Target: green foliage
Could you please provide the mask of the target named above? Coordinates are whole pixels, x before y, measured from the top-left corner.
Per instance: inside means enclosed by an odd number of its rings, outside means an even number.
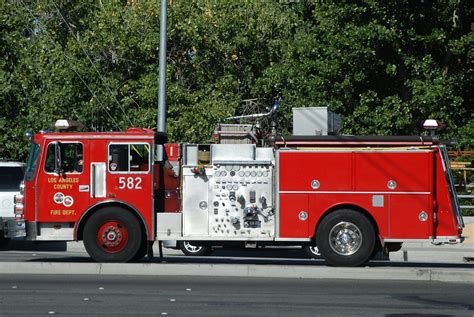
[[[343,116],[343,133],[392,135],[422,134],[421,124],[425,118],[436,118],[448,126],[442,137],[458,140],[464,149],[474,149],[474,125],[470,89],[473,85],[473,35],[469,18],[474,12],[468,0],[418,1],[232,1],[177,0],[168,2],[168,61],[167,74],[168,132],[171,140],[179,142],[202,142],[208,140],[216,123],[225,117],[243,113],[242,99],[258,98],[268,103],[279,94],[283,101],[280,113],[281,130],[291,134],[291,106],[328,106]],[[92,1],[17,0],[1,2],[0,27],[0,158],[24,160],[29,149],[23,132],[50,129],[56,118],[78,119],[92,130],[121,130],[129,126],[154,127],[156,122],[159,40],[159,1],[118,0]]]

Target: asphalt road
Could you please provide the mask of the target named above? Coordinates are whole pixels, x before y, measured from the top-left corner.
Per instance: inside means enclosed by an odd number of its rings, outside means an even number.
[[[194,263],[211,262],[216,261],[217,263],[222,262],[234,261],[241,262],[267,262],[275,260],[289,262],[299,262],[322,263],[322,260],[315,261],[307,256],[302,248],[295,247],[291,248],[242,249],[230,250],[216,249],[211,256],[199,257],[186,256],[179,250],[163,248],[163,253],[166,261],[171,262],[189,262]],[[0,262],[17,262],[35,261],[58,262],[93,262],[83,247],[67,249],[65,242],[43,242],[35,243],[27,241],[17,241],[8,249],[0,252]],[[161,262],[159,255],[158,249],[155,245],[154,258],[150,261],[146,256],[141,262]]]
[[[0,275],[0,316],[67,315],[109,315],[118,316],[129,315],[178,316],[374,316],[474,316],[474,285],[436,282],[413,282],[393,281],[389,283],[377,281],[278,279],[258,278],[194,277],[107,276],[91,275],[80,276],[47,275]]]

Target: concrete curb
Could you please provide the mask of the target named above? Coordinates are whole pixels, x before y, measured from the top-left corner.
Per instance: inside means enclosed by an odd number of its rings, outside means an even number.
[[[227,264],[192,264],[140,263],[133,264],[99,263],[36,263],[2,262],[0,266],[0,274],[68,274],[83,275],[87,274],[110,275],[136,275],[159,276],[205,276],[228,277],[254,277],[332,279],[394,280],[439,281],[445,282],[474,283],[474,270],[461,268],[452,269],[448,268],[392,268],[382,267],[342,268],[311,266],[269,265]]]

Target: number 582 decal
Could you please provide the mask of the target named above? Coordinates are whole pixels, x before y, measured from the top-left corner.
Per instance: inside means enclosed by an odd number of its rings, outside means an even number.
[[[141,182],[142,184],[142,178],[140,177],[119,177],[119,189],[142,189]]]

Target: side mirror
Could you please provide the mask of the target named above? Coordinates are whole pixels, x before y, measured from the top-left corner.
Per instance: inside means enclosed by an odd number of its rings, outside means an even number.
[[[55,145],[55,170],[53,171],[59,175],[61,175],[63,173],[62,164],[61,147],[61,143],[60,142],[56,142]]]

